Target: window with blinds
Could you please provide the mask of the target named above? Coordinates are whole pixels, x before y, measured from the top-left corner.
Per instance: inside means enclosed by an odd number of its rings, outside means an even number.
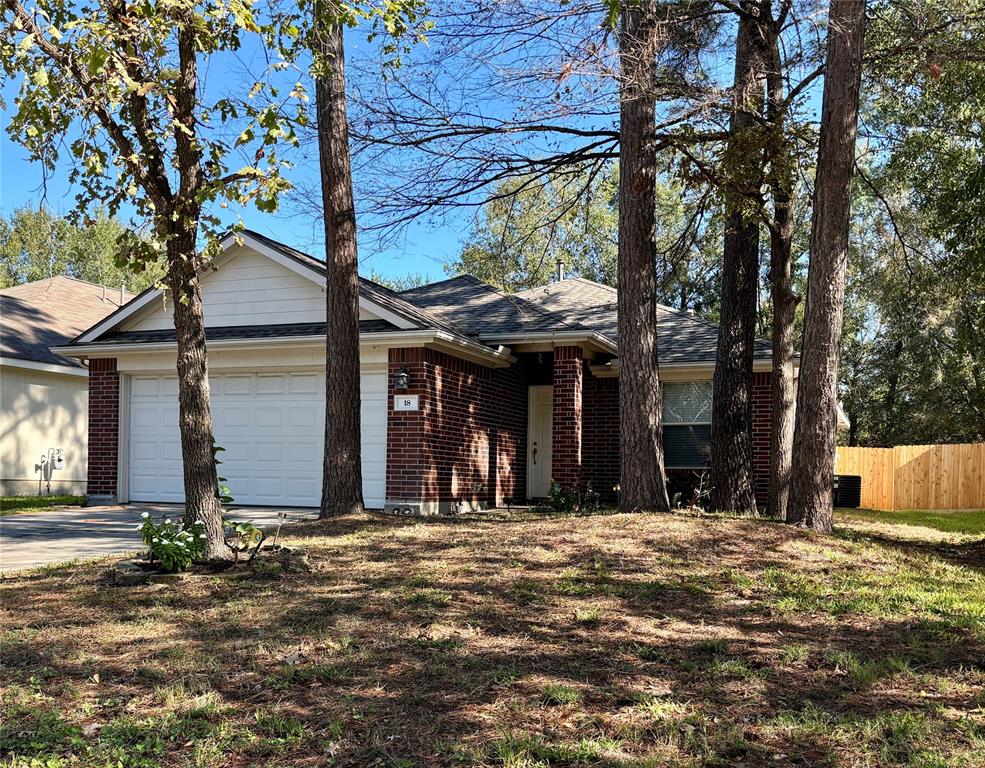
[[[687,382],[667,382],[663,384],[663,439],[666,468],[704,468],[708,466],[710,458],[712,400],[712,381],[691,381]]]

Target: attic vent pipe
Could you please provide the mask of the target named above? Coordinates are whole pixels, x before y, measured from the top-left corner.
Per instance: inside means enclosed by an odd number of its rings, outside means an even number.
[[[564,266],[563,259],[559,257],[556,261],[556,268],[557,266],[556,278],[559,283],[565,279]]]

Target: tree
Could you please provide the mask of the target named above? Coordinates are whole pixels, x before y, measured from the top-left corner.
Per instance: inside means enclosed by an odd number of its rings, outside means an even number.
[[[246,38],[282,51],[279,40],[296,32],[292,20],[261,22],[248,5],[165,1],[153,4],[123,2],[82,6],[57,0],[2,0],[4,29],[0,51],[6,78],[23,75],[8,133],[48,170],[53,170],[68,146],[80,213],[96,201],[114,216],[127,204],[135,216],[151,221],[152,240],[129,242],[129,258],[142,263],[162,256],[167,269],[162,281],[171,297],[177,344],[176,366],[179,380],[179,416],[187,522],[203,522],[207,537],[206,557],[213,560],[232,557],[224,539],[221,502],[216,473],[200,274],[218,251],[218,220],[209,207],[221,202],[254,203],[262,210],[272,210],[285,185],[276,148],[296,141],[287,113],[301,94],[298,90],[272,104],[259,97],[276,93],[269,70],[244,98],[227,97],[207,102],[205,84],[199,80],[200,64],[240,50]],[[243,166],[233,170],[238,155]]]
[[[466,238],[459,256],[445,267],[451,274],[469,274],[509,292],[546,284],[554,277],[557,260],[563,261],[565,274],[617,286],[618,208],[618,164],[601,169],[591,180],[564,177],[558,185],[549,182],[516,180],[502,183],[484,207]],[[657,298],[660,303],[715,319],[718,305],[718,267],[720,260],[720,216],[707,186],[684,184],[665,169],[672,164],[664,159],[655,184],[655,251],[657,271]]]
[[[154,284],[162,273],[159,262],[142,263],[135,265],[127,263],[125,235],[130,234],[120,222],[100,213],[84,224],[76,224],[43,208],[37,209],[22,207],[0,220],[0,288],[46,278],[52,275],[62,275],[104,285],[109,289],[123,287],[132,292],[138,292]]]
[[[831,532],[833,524],[831,485],[834,467],[839,356],[842,331],[852,187],[865,24],[865,0],[832,0],[829,11],[828,38],[813,213],[804,334],[794,435],[791,496],[787,520],[821,532]]]
[[[619,277],[618,318],[620,373],[619,400],[620,424],[620,507],[624,510],[670,510],[664,475],[661,417],[662,409],[657,340],[655,220],[656,147],[655,142],[655,81],[660,22],[655,1],[642,0],[638,3],[624,3],[621,14],[620,42],[620,155],[618,273]]]
[[[753,492],[752,443],[752,367],[755,336],[760,235],[759,195],[763,180],[762,155],[763,84],[767,52],[766,39],[760,17],[768,10],[759,2],[745,4],[739,16],[736,44],[733,110],[723,164],[727,180],[723,190],[726,208],[721,285],[721,302],[718,342],[713,388],[711,459],[711,502],[714,509],[756,513],[756,500]]]
[[[316,42],[315,63],[319,150],[326,246],[326,310],[327,316],[325,437],[322,492],[320,517],[324,518],[363,510],[360,419],[359,293],[355,213],[346,110],[343,27],[336,10],[324,1],[316,3],[314,34]]]

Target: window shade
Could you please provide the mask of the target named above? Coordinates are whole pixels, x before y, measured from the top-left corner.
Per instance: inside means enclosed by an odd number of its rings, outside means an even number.
[[[667,382],[662,385],[663,391],[663,421],[665,425],[676,424],[710,424],[712,411],[712,381],[692,381],[690,382]]]

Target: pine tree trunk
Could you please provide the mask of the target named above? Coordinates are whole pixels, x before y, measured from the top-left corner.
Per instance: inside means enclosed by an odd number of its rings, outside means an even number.
[[[202,522],[207,538],[205,560],[231,560],[232,552],[225,543],[222,518],[223,507],[220,499],[213,450],[214,445],[204,319],[201,288],[196,268],[198,263],[195,233],[197,227],[190,226],[167,241],[168,270],[167,279],[173,305],[173,317],[176,334],[179,414],[179,427],[182,451],[185,501],[184,523]]]
[[[656,170],[654,78],[655,73],[657,22],[653,0],[642,0],[637,4],[626,4],[622,13],[620,40],[621,85],[618,274],[618,318],[620,374],[620,508],[626,511],[670,509],[664,474],[661,419],[662,400],[659,379],[657,336],[657,286],[655,233],[655,192]]]
[[[321,14],[323,22],[318,31],[319,74],[316,84],[319,150],[326,244],[326,307],[327,327],[325,437],[322,496],[320,516],[324,518],[359,511],[363,508],[361,462],[360,416],[359,291],[355,217],[346,109],[343,33],[341,24]]]
[[[786,519],[788,506],[794,423],[794,372],[793,365],[796,306],[798,302],[792,286],[792,246],[794,231],[794,165],[791,143],[786,134],[785,94],[778,24],[770,15],[767,45],[768,54],[767,81],[767,121],[771,136],[769,181],[773,200],[773,218],[771,228],[771,259],[770,270],[772,317],[771,442],[768,510],[779,519]]]
[[[786,519],[789,499],[794,423],[794,371],[793,367],[796,299],[792,289],[792,245],[793,229],[792,206],[790,199],[781,195],[775,199],[773,224],[774,230],[771,239],[771,292],[773,309],[772,332],[771,421],[771,446],[768,508],[773,515],[781,519]]]
[[[836,440],[837,388],[844,305],[852,179],[854,166],[865,14],[865,0],[832,0],[830,5],[827,50],[814,199],[803,347],[797,402],[789,520],[819,532],[830,532],[833,526],[832,489]]]
[[[755,201],[761,186],[763,135],[760,127],[763,105],[764,37],[751,13],[741,13],[737,35],[733,111],[725,157],[729,180],[725,195],[727,213],[723,252],[719,332],[713,390],[711,465],[711,503],[715,509],[754,514],[757,510],[753,486],[752,445],[752,372],[756,319],[759,258],[759,216]]]

